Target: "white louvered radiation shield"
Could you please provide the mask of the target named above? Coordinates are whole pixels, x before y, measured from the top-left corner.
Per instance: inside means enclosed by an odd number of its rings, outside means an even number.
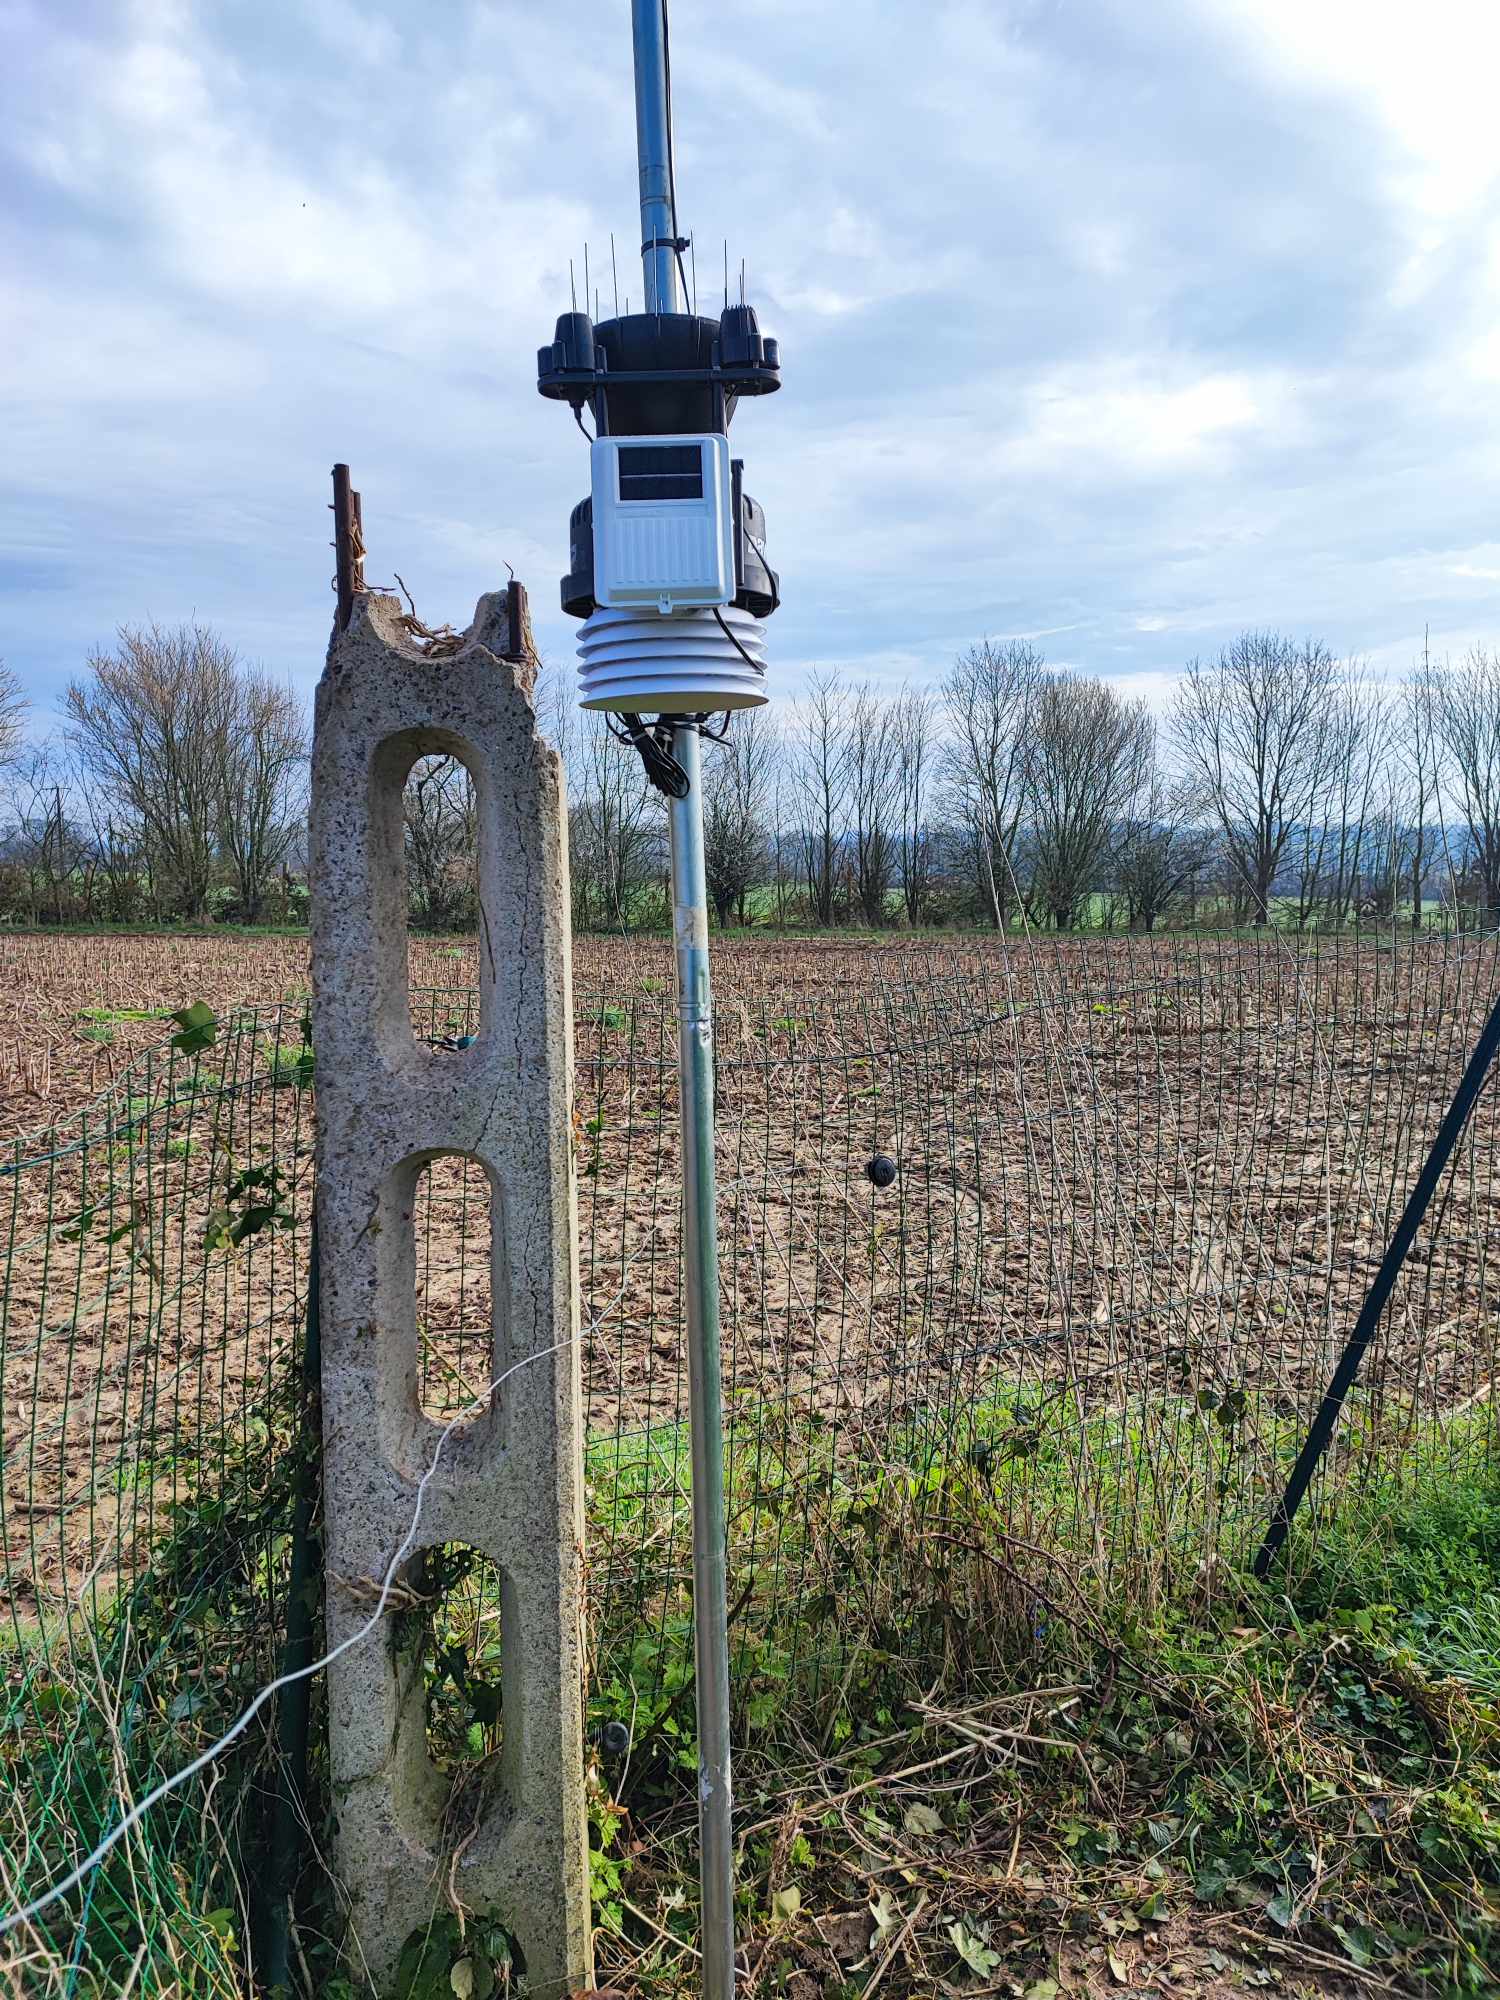
[[[694,714],[751,708],[766,703],[763,623],[749,612],[731,605],[720,610],[703,609],[667,615],[618,609],[598,609],[582,625],[579,637],[579,700],[584,709],[631,713]]]

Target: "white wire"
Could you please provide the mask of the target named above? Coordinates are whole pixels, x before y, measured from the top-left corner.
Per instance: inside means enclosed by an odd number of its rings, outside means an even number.
[[[264,1687],[223,1735],[175,1774],[165,1779],[130,1808],[115,1826],[71,1872],[30,1903],[0,1918],[0,1936],[30,1921],[78,1886],[157,1803],[210,1764],[241,1734],[268,1700],[281,1689],[318,1673],[369,1636],[384,1614],[398,1570],[416,1542],[426,1489],[437,1470],[441,1455],[454,1429],[478,1409],[516,1372],[536,1361],[558,1353],[593,1334],[605,1314],[600,1314],[581,1332],[537,1351],[510,1366],[450,1419],[437,1440],[429,1466],[418,1481],[413,1519],[385,1574],[378,1600],[366,1623],[310,1665],[285,1673]]]

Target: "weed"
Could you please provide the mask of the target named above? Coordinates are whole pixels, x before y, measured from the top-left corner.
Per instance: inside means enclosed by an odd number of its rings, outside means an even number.
[[[1011,1451],[1065,1484],[1036,1404],[1016,1399],[977,1412],[973,1444],[953,1460],[893,1426],[880,1467],[843,1483],[814,1476],[840,1449],[835,1425],[762,1426],[758,1451],[730,1454],[730,1501],[742,1932],[779,1984],[821,1965],[855,1894],[861,1983],[900,1940],[886,1976],[892,1994],[976,1981],[1041,1996],[1080,1952],[1098,1952],[1118,1985],[1198,1907],[1256,1963],[1257,1937],[1419,1990],[1457,1995],[1494,1991],[1500,1850],[1499,1481],[1483,1473],[1377,1483],[1295,1530],[1279,1595],[1232,1578],[1216,1600],[1097,1565],[1086,1543],[1046,1552],[1004,1523],[997,1497]],[[686,1498],[686,1433],[671,1426],[590,1446],[586,1471],[590,1547],[614,1552],[615,1588],[595,1604],[589,1807],[590,1876],[604,1977],[635,1967],[668,1990],[689,1990],[696,1921],[692,1618],[684,1584],[668,1569],[622,1578],[618,1551],[661,1538]],[[100,1654],[112,1686],[133,1685],[112,1648],[177,1665],[129,1726],[131,1789],[177,1762],[238,1707],[263,1670],[292,1450],[274,1421],[247,1433],[244,1459],[184,1468],[167,1538],[127,1603],[98,1613]],[[186,1796],[130,1858],[102,1871],[88,1913],[101,1976],[123,1976],[144,1940],[153,1992],[172,1952],[215,1999],[238,1989],[243,1925],[227,1849],[203,1844],[196,1809]],[[493,1760],[504,1720],[498,1600],[487,1570],[466,1548],[430,1551],[423,1594],[428,1744],[457,1785]],[[10,1662],[24,1723],[13,1771],[64,1758],[74,1818],[108,1815],[116,1786],[113,1709],[95,1704],[76,1626],[71,1640]],[[406,1947],[403,1993],[498,1992],[521,1975],[504,1924],[444,1916]],[[337,1916],[312,1868],[297,1892],[322,1991],[354,1997],[334,1966]],[[775,1532],[789,1561],[831,1563],[838,1594],[785,1592],[765,1554]],[[219,1796],[239,1799],[268,1742],[262,1737],[228,1759]],[[133,1489],[170,1470],[141,1466]]]
[[[82,1022],[103,1025],[110,1025],[127,1022],[157,1021],[172,1018],[172,1010],[164,1008],[98,1007],[81,1009],[77,1018]]]

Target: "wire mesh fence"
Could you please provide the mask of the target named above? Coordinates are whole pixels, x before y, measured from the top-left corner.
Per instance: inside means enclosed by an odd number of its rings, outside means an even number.
[[[936,1668],[999,1563],[1021,1550],[1077,1598],[1210,1588],[1249,1554],[1497,987],[1496,940],[1169,939],[905,945],[728,944],[718,952],[717,1074],[732,1612],[741,1728],[772,1730],[781,1686],[798,1673],[834,1727],[842,1690],[870,1648]],[[5,1752],[0,1763],[0,1860],[9,1892],[55,1878],[159,1772],[185,1763],[275,1670],[282,1643],[295,1504],[312,1443],[298,1415],[310,1231],[314,1065],[297,1006],[226,1019],[210,1047],[149,1052],[89,1109],[13,1150],[0,1175],[7,1253],[0,1323],[7,1615]],[[670,950],[658,941],[593,942],[578,956],[575,1101],[595,1684],[601,1706],[661,1726],[688,1689],[689,1497]],[[1493,1093],[1486,1090],[1403,1277],[1318,1489],[1431,1475],[1490,1454],[1495,1330],[1486,1290],[1500,1242]],[[259,1850],[280,1781],[269,1737],[253,1731],[225,1773],[184,1791],[28,1944],[64,1991],[143,1948],[142,1991],[186,1950],[230,1982],[239,1881]],[[444,1418],[480,1394],[490,1363],[490,1193],[478,1168],[440,1158],[420,1181],[415,1209],[422,1404]],[[436,1047],[476,1031],[472,991],[413,991],[413,1028]],[[157,1966],[146,1905],[181,1913]],[[472,1602],[449,1621],[477,1634],[485,1611]],[[955,1522],[955,1481],[983,1504]]]
[[[892,1605],[892,1541],[942,1540],[956,1472],[981,1486],[992,1531],[1092,1577],[1155,1593],[1244,1560],[1303,1433],[1496,988],[1494,944],[1205,943],[1177,939],[921,951],[790,947],[778,963],[721,954],[717,1046],[733,1600],[742,1626],[742,1694],[753,1701],[753,1634],[791,1600],[834,1696],[851,1648],[943,1649],[917,1604]],[[593,1554],[600,1629],[615,1641],[680,1607],[688,1561],[672,1013],[654,957],[616,947],[612,977],[578,1008],[581,1232],[593,1333],[584,1358],[598,1489]],[[1497,1239],[1493,1101],[1485,1097],[1392,1305],[1322,1484],[1420,1472],[1445,1455],[1488,1452],[1495,1330],[1484,1297]],[[881,1190],[866,1171],[877,1154],[894,1161],[898,1178]]]
[[[6,1444],[0,1513],[5,1558],[3,1763],[0,1767],[0,1870],[13,1902],[69,1871],[118,1820],[127,1803],[191,1758],[276,1669],[296,1471],[308,1444],[296,1423],[312,1176],[309,1048],[297,1009],[246,1011],[200,1052],[167,1048],[140,1056],[115,1089],[48,1132],[15,1140],[0,1168],[0,1219],[7,1253],[0,1304],[0,1379]],[[135,1976],[147,1991],[231,1991],[240,1919],[233,1861],[251,1855],[256,1771],[267,1740],[260,1732],[217,1775],[163,1803],[146,1835],[122,1842],[49,1925],[16,1939],[12,1971],[23,1991],[116,1992]]]

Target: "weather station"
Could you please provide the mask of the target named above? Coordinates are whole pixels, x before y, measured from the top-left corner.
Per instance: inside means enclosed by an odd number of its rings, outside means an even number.
[[[665,0],[632,0],[643,293],[640,311],[591,318],[587,260],[583,312],[574,298],[537,360],[540,394],[567,405],[590,444],[590,492],[571,512],[569,567],[560,587],[563,610],[579,620],[579,700],[640,754],[650,781],[669,801],[683,1167],[684,1295],[691,1427],[694,1603],[701,1851],[703,1990],[708,2000],[727,2000],[734,1990],[733,1857],[718,1260],[715,1203],[712,1019],[702,800],[702,746],[730,729],[734,712],[766,703],[765,623],[780,603],[779,580],[767,556],[763,513],[745,487],[742,462],[730,454],[729,429],[740,403],[780,388],[779,351],[744,298],[743,266],[733,301],[725,247],[723,305],[716,318],[699,314],[686,262],[693,244],[679,229],[672,132],[670,48]]]

